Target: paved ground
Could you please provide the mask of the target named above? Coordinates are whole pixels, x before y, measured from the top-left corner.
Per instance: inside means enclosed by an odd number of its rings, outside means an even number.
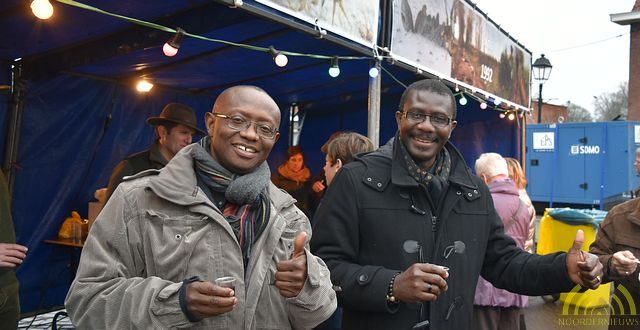
[[[525,318],[527,326],[527,330],[543,330],[576,329],[605,330],[609,327],[607,326],[608,318],[608,312],[607,308],[600,308],[594,313],[602,315],[576,315],[584,312],[572,310],[575,315],[563,315],[563,303],[560,301],[546,301],[539,297],[530,297],[530,306],[524,310]],[[534,241],[537,243],[541,213],[536,216],[536,231]]]
[[[608,318],[606,308],[599,309],[606,315],[585,315],[579,312],[573,315],[563,315],[563,303],[559,301],[551,302],[546,302],[540,297],[530,297],[530,306],[524,310],[527,330],[549,330],[572,329],[606,330]]]

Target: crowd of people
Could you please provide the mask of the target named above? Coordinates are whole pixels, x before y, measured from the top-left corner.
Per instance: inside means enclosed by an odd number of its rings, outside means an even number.
[[[79,328],[192,328],[443,329],[525,329],[522,313],[530,296],[570,291],[576,284],[590,290],[612,281],[640,302],[638,275],[640,201],[632,200],[613,209],[603,223],[589,253],[582,251],[583,233],[579,230],[569,251],[536,256],[533,242],[535,210],[526,192],[526,180],[519,161],[489,151],[479,156],[473,173],[460,152],[449,140],[457,125],[456,99],[450,89],[439,80],[422,79],[405,88],[395,117],[398,133],[380,148],[358,132],[336,131],[321,148],[326,160],[321,172],[313,177],[300,146],[289,146],[285,162],[273,170],[266,161],[280,136],[280,109],[266,91],[254,86],[234,86],[221,93],[205,117],[205,130],[198,129],[192,109],[183,104],[169,103],[158,116],[147,120],[155,129],[156,139],[149,149],[126,158],[114,170],[109,183],[109,198],[85,242],[76,276],[64,302],[73,324]],[[16,244],[12,229],[3,214],[0,247],[0,281],[2,292],[9,292],[8,307],[0,306],[0,319],[16,323],[19,310],[14,269],[25,256],[26,248]],[[3,196],[0,210],[10,218],[9,205]],[[205,136],[193,143],[191,138],[199,132]]]

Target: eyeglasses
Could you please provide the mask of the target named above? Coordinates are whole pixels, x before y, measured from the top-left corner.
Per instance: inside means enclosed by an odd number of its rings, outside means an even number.
[[[239,131],[243,131],[249,128],[253,124],[255,125],[256,131],[259,136],[263,138],[270,139],[274,139],[278,131],[267,124],[251,121],[239,115],[229,116],[223,114],[212,112],[213,116],[225,119],[227,119],[227,126],[232,129]]]
[[[437,128],[443,128],[447,127],[450,123],[455,121],[448,117],[444,115],[439,114],[435,114],[429,115],[416,112],[408,111],[404,113],[406,118],[407,118],[408,122],[415,125],[423,123],[428,117],[432,125]]]

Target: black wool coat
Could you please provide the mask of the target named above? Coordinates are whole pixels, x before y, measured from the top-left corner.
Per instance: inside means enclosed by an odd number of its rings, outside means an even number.
[[[511,238],[504,234],[502,223],[494,208],[488,188],[479,178],[471,174],[458,150],[449,142],[446,146],[451,156],[452,166],[447,188],[436,211],[431,210],[427,190],[410,176],[399,149],[394,147],[393,138],[387,145],[344,166],[335,177],[317,211],[311,247],[314,254],[322,258],[330,269],[332,282],[336,286],[339,303],[344,309],[342,325],[344,329],[409,329],[420,320],[419,304],[400,303],[394,306],[387,304],[386,297],[390,280],[395,273],[403,271],[413,264],[419,262],[419,253],[405,250],[406,241],[417,241],[422,246],[424,262],[449,267],[448,291],[440,295],[437,301],[424,304],[431,329],[471,329],[473,301],[477,281],[480,274],[497,287],[528,295],[540,295],[570,290],[573,286],[566,271],[565,254],[559,253],[542,256],[533,255],[520,250]],[[465,244],[464,252],[448,254],[457,240]]]

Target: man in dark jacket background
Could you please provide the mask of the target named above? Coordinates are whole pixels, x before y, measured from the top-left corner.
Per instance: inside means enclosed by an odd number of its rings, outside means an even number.
[[[176,153],[186,146],[191,144],[193,135],[197,133],[204,135],[206,133],[198,128],[195,114],[191,107],[177,103],[169,103],[163,109],[158,117],[150,117],[145,121],[154,127],[156,138],[154,142],[149,149],[130,155],[116,166],[110,176],[107,193],[107,198],[111,196],[116,187],[122,182],[123,177],[132,175],[148,169],[160,169],[166,165]]]
[[[532,255],[521,250],[504,232],[501,220],[496,212],[487,186],[469,171],[461,154],[448,140],[456,124],[456,99],[447,86],[436,80],[423,80],[410,85],[401,97],[399,111],[395,113],[399,133],[384,146],[344,166],[331,183],[317,212],[311,248],[329,266],[340,304],[344,309],[342,326],[346,329],[400,329],[429,327],[433,329],[471,329],[475,285],[480,274],[497,287],[522,294],[537,295],[570,290],[576,284],[595,289],[599,284],[602,267],[595,256],[580,251],[584,235],[580,230],[569,253],[559,253],[542,256]]]

